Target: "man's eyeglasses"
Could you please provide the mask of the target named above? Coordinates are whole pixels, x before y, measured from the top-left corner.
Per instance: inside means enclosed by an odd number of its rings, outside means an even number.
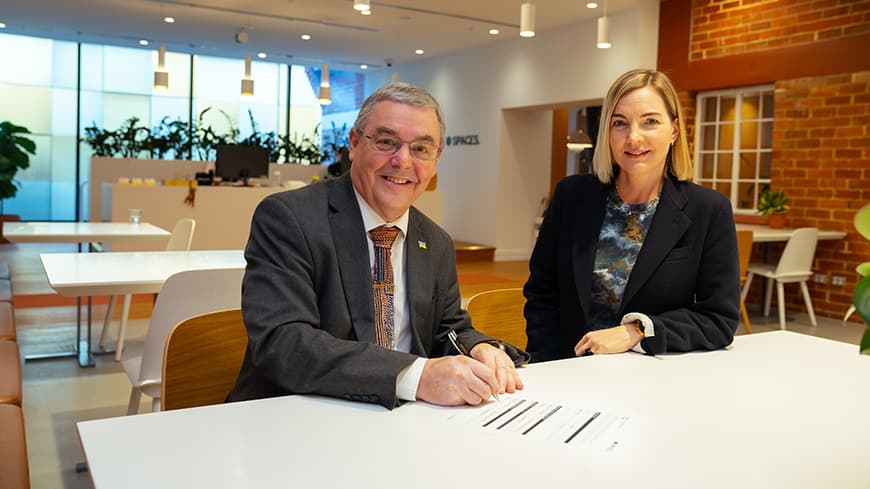
[[[371,148],[378,152],[391,155],[397,153],[404,144],[408,144],[410,155],[417,160],[430,161],[437,159],[442,149],[433,143],[424,140],[404,141],[390,134],[378,133],[372,136],[360,132],[360,134],[368,139]]]

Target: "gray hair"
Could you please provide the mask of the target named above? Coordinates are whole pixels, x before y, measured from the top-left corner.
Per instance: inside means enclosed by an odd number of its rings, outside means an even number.
[[[427,91],[417,86],[402,82],[392,82],[379,88],[374,92],[363,102],[352,129],[361,135],[374,107],[377,103],[385,100],[407,105],[422,109],[435,109],[439,125],[440,135],[439,147],[444,145],[446,130],[446,122],[440,106],[436,99]]]

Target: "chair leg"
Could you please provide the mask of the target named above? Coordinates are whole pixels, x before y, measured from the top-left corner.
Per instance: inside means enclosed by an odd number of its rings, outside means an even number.
[[[802,281],[800,284],[801,290],[805,303],[810,319],[811,323],[814,327],[817,326],[817,323],[808,288],[806,281]]]
[[[139,404],[141,397],[141,390],[136,387],[132,387],[130,397],[128,405],[127,415],[134,415],[138,413]]]
[[[755,273],[749,272],[745,280],[745,282],[741,291],[741,301],[744,302],[750,288],[754,275]]]
[[[102,349],[104,348],[105,342],[107,335],[108,330],[111,324],[111,320],[113,311],[116,303],[117,295],[111,295],[107,308],[102,330],[99,340],[98,346]]]
[[[784,299],[784,285],[782,282],[776,281],[777,293],[778,306],[780,329],[785,330],[786,315],[785,313],[786,305]]]
[[[770,312],[770,307],[774,282],[774,280],[769,278],[765,278],[766,286],[766,291],[764,311],[764,316],[769,318]]]
[[[132,296],[131,294],[125,294],[122,309],[117,343],[116,347],[115,358],[116,361],[120,361],[122,356],[128,319]]]
[[[850,306],[845,315],[842,321],[843,323],[847,322],[849,318],[856,310],[854,305],[853,305],[851,306]]]
[[[751,325],[748,317],[748,313],[743,298],[740,302],[741,313],[742,319],[747,333],[752,333]]]

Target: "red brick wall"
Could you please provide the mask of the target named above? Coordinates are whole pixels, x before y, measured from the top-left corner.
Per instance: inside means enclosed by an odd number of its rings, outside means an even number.
[[[853,36],[870,32],[870,1],[840,0],[694,0],[692,4],[692,30],[690,40],[690,60],[695,61],[791,46],[807,45],[819,41]]]
[[[870,260],[870,243],[855,231],[852,222],[855,212],[870,201],[870,57],[867,50],[870,43],[870,0],[795,0],[791,1],[741,0],[661,0],[659,35],[659,69],[669,74],[680,94],[682,104],[694,112],[697,91],[771,83],[775,84],[772,187],[783,190],[792,201],[789,227],[811,226],[848,233],[844,240],[820,241],[813,270],[826,276],[827,284],[809,283],[816,313],[823,316],[841,319],[851,302],[857,275],[854,269],[860,263]],[[796,284],[786,286],[790,311],[805,311]],[[778,259],[782,244],[755,247],[755,259],[761,258],[762,248],[767,248],[770,262]],[[845,286],[831,285],[831,276],[845,277]],[[750,301],[758,302],[760,285],[753,285]],[[694,115],[686,115],[694,126]],[[851,321],[860,322],[856,315]]]
[[[779,81],[775,83],[772,186],[783,191],[791,198],[790,225],[794,227],[808,226],[847,232],[847,239],[839,241],[819,241],[813,270],[827,275],[828,285],[810,283],[811,294],[821,315],[835,317],[843,315],[852,301],[851,294],[857,281],[855,266],[870,259],[870,243],[856,232],[853,225],[854,214],[870,201],[870,83],[870,70],[851,74],[841,74]],[[830,283],[832,276],[846,277],[846,286],[835,286]],[[793,294],[792,302],[800,311],[804,304]]]

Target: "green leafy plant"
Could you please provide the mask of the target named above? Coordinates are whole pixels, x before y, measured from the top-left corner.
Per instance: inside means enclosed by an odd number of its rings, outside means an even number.
[[[237,128],[233,125],[232,120],[223,110],[217,109],[226,119],[230,128],[230,132],[223,134],[219,134],[210,126],[204,126],[204,117],[213,107],[208,107],[199,114],[198,121],[194,129],[194,148],[201,160],[213,160],[216,156],[216,147],[220,144],[231,144],[235,143],[239,132]]]
[[[769,187],[765,187],[762,191],[759,197],[759,201],[757,206],[757,210],[760,215],[768,216],[773,214],[786,213],[789,209],[789,199],[785,197],[784,191],[772,191]]]
[[[191,142],[189,125],[186,122],[179,119],[169,122],[169,116],[165,116],[158,125],[151,130],[150,137],[150,145],[152,157],[156,159],[161,159],[166,158],[170,155],[177,159],[183,159],[189,152]]]
[[[870,355],[870,262],[865,262],[857,267],[857,271],[863,277],[856,286],[853,298],[853,302],[855,309],[867,325],[859,347],[862,354]],[[861,208],[856,215],[854,221],[855,227],[858,232],[867,239],[870,240],[870,203]]]
[[[251,134],[237,143],[242,145],[268,148],[270,154],[269,161],[278,161],[279,153],[279,137],[273,132],[260,132],[259,126],[255,121],[251,110],[249,108],[248,115],[252,130]]]
[[[34,141],[21,135],[32,133],[25,127],[16,125],[8,121],[0,122],[0,206],[4,199],[13,197],[17,194],[18,184],[15,178],[18,171],[27,169],[30,164],[29,155],[35,155],[36,145]],[[0,213],[2,213],[2,207],[0,207]]]

